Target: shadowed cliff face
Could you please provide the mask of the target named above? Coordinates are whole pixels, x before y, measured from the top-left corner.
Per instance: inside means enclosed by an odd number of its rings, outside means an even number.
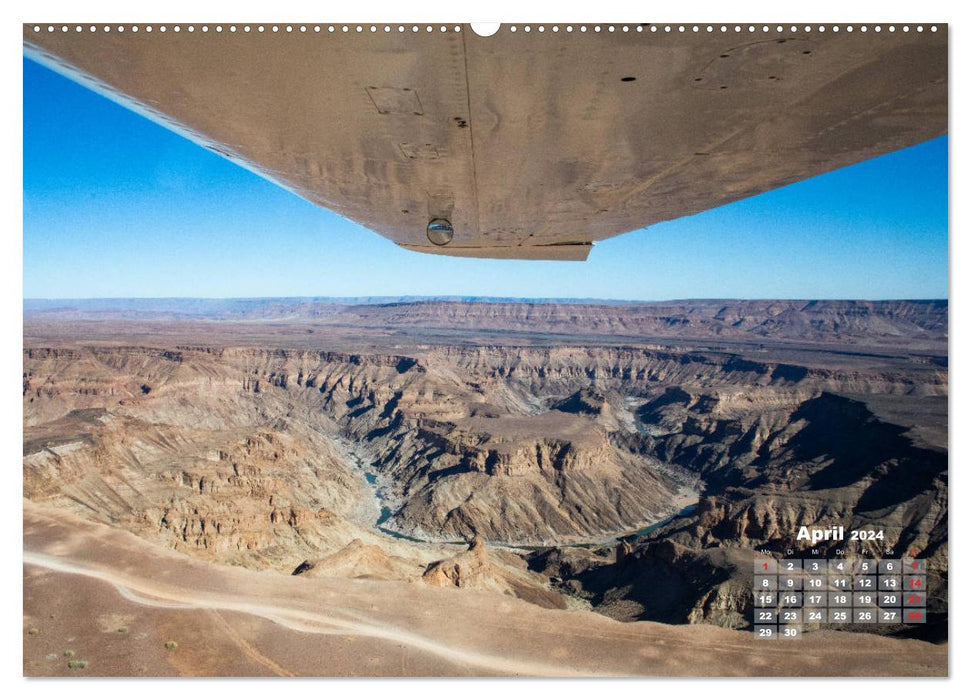
[[[839,556],[837,549],[880,558],[889,547],[899,555],[913,552],[929,560],[929,610],[932,622],[921,634],[936,639],[946,638],[947,580],[947,452],[944,446],[917,446],[904,427],[879,420],[863,402],[826,392],[806,396],[798,392],[691,392],[672,387],[640,408],[639,415],[649,428],[647,434],[628,438],[633,449],[693,470],[705,478],[706,491],[693,514],[675,520],[644,537],[626,542],[616,558],[534,555],[531,566],[563,580],[603,612],[621,619],[651,619],[670,622],[706,621],[734,627],[747,627],[751,609],[751,551],[757,549],[807,551],[808,545],[795,539],[801,525],[881,530],[882,539],[868,543],[820,542],[818,556]]]
[[[879,546],[913,550],[931,559],[931,610],[946,610],[947,536],[946,362],[923,356],[864,355],[802,349],[745,352],[597,345],[516,346],[427,344],[398,352],[342,352],[194,345],[160,348],[117,346],[28,347],[24,353],[24,494],[189,553],[223,562],[314,575],[389,578],[488,588],[554,607],[584,603],[616,618],[747,626],[752,550],[792,546],[799,525],[881,526],[886,536]],[[670,517],[692,503],[697,509],[613,550],[614,539]],[[549,546],[535,553],[485,553],[483,542]],[[903,306],[897,311],[924,334],[936,332],[933,320],[915,321]],[[471,539],[481,537],[471,554],[441,543]],[[839,309],[875,324],[871,311]],[[787,308],[772,317],[779,322],[796,312]],[[735,323],[727,307],[718,323]],[[388,537],[387,531],[424,541]]]
[[[879,420],[863,403],[826,392],[791,406],[744,412],[723,408],[717,400],[685,397],[659,411],[669,416],[673,405],[691,406],[684,421],[692,424],[682,432],[651,437],[647,449],[673,461],[690,466],[705,476],[711,495],[698,503],[696,534],[679,540],[703,546],[730,541],[749,546],[769,546],[776,550],[799,546],[794,536],[799,526],[808,522],[840,524],[849,529],[878,525],[884,532],[883,548],[934,550],[946,524],[947,453],[943,447],[916,446],[903,427]],[[648,409],[651,419],[661,419],[656,406]],[[717,438],[696,442],[690,436],[707,435]]]
[[[644,423],[654,426],[651,435],[640,440],[637,447],[658,457],[688,467],[704,476],[711,487],[784,487],[791,490],[848,489],[870,479],[863,506],[873,511],[913,497],[946,469],[946,450],[918,447],[905,435],[907,428],[879,420],[865,403],[830,393],[753,394],[690,394],[675,387],[642,406],[638,414]],[[881,489],[879,483],[893,481],[893,489]]]

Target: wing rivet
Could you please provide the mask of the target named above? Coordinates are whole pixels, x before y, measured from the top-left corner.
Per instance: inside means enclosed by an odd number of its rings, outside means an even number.
[[[431,220],[428,224],[426,230],[426,234],[430,242],[437,246],[444,246],[450,243],[454,235],[454,231],[451,223],[447,219],[437,218]]]

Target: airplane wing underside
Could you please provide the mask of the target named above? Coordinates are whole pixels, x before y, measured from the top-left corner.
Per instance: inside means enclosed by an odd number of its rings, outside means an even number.
[[[298,31],[216,30],[148,31],[78,31],[23,26],[27,54],[320,205],[415,251],[472,257],[584,260],[595,241],[728,203],[944,134],[947,130],[947,30],[885,33],[784,31],[727,33],[608,31],[511,32],[506,25],[492,37],[479,37],[468,27],[378,31]],[[446,245],[433,245],[426,229],[436,218],[449,222],[454,233]]]

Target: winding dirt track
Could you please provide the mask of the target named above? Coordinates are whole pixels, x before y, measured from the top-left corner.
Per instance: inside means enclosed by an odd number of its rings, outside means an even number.
[[[652,623],[620,623],[590,612],[546,610],[506,596],[463,590],[448,590],[410,583],[339,579],[312,579],[212,565],[151,545],[130,534],[26,501],[24,505],[25,624],[24,661],[26,675],[90,674],[95,675],[524,675],[528,676],[739,675],[946,675],[947,647],[920,642],[825,631],[807,634],[798,642],[759,642],[750,634],[705,626],[671,626]],[[68,645],[91,663],[82,671],[69,671],[58,651]],[[116,630],[97,621],[124,617],[132,622]],[[164,642],[178,638],[178,648],[166,651]]]
[[[588,676],[601,674],[591,669],[568,669],[564,667],[517,661],[513,659],[491,656],[444,645],[407,631],[354,620],[351,612],[334,615],[322,614],[300,608],[258,603],[234,598],[212,598],[193,590],[177,591],[155,585],[151,581],[123,576],[61,561],[55,557],[24,551],[24,563],[54,571],[90,577],[113,585],[123,598],[140,605],[165,609],[188,609],[238,612],[259,617],[291,630],[314,634],[351,634],[398,642],[460,664],[465,664],[488,671],[506,674],[540,676],[575,675]],[[293,675],[252,648],[245,640],[239,639],[238,644],[257,662],[270,667],[280,675]],[[230,627],[229,634],[235,633]]]

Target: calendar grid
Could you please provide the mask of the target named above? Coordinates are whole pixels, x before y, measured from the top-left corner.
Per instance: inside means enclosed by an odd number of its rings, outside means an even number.
[[[795,640],[800,638],[806,625],[892,624],[922,624],[926,622],[927,560],[913,558],[893,559],[776,559],[766,556],[757,556],[754,565],[753,597],[753,626],[756,637],[766,640],[781,639]]]

